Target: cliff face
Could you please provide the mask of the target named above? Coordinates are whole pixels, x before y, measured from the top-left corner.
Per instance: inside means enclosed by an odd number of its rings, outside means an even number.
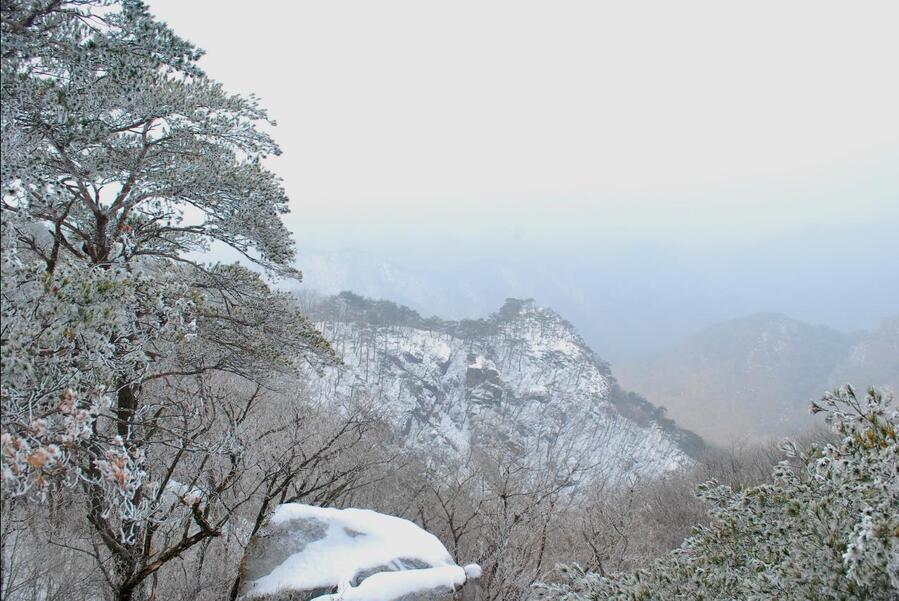
[[[658,474],[691,462],[688,453],[701,451],[702,443],[694,434],[678,429],[662,412],[641,398],[621,391],[607,366],[584,342],[570,324],[554,312],[532,302],[509,299],[500,310],[484,319],[455,322],[422,318],[412,310],[383,301],[372,301],[346,293],[314,304],[308,311],[342,358],[346,366],[329,371],[313,383],[316,395],[337,401],[367,395],[376,406],[387,411],[397,427],[402,444],[462,456],[481,447],[499,445],[523,456],[554,453],[599,465],[605,473],[617,476]]]

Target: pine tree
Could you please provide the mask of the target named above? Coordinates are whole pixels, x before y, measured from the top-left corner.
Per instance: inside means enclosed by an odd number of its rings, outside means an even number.
[[[701,527],[676,550],[642,570],[605,576],[584,572],[576,566],[562,567],[562,582],[539,585],[540,598],[571,601],[592,600],[761,599],[804,600],[895,599],[899,591],[899,412],[891,404],[891,399],[872,389],[860,400],[850,386],[826,394],[820,402],[812,405],[813,412],[825,412],[827,422],[841,437],[838,443],[819,445],[803,450],[788,442],[782,446],[788,457],[775,468],[770,483],[737,491],[710,481],[699,488],[698,495],[709,503],[709,524]]]
[[[190,257],[216,243],[228,245],[272,278],[296,278],[293,241],[282,220],[289,202],[279,178],[263,166],[264,159],[281,151],[261,126],[273,123],[255,98],[229,94],[197,67],[202,52],[151,17],[145,4],[135,0],[15,0],[2,3],[2,218],[2,474],[4,496],[40,500],[59,485],[82,486],[89,499],[88,519],[115,563],[116,597],[127,600],[159,565],[158,560],[220,532],[202,511],[188,511],[181,516],[195,530],[151,558],[148,553],[166,474],[153,472],[146,455],[163,429],[175,444],[186,436],[171,435],[163,393],[149,402],[145,390],[164,381],[226,371],[256,381],[273,372],[296,370],[305,362],[333,361],[329,345],[285,294],[272,292],[260,274],[241,266],[204,265]]]

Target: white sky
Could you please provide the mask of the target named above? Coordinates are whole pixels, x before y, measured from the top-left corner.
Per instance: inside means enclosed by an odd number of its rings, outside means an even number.
[[[250,12],[244,1],[151,0],[152,10],[181,34],[209,52],[202,65],[231,90],[257,93],[279,123],[276,134],[286,153],[276,164],[298,199],[336,199],[367,211],[374,204],[481,201],[605,203],[638,194],[652,204],[725,187],[781,178],[812,177],[855,168],[899,149],[899,2],[762,1],[758,2],[603,2],[255,1]]]
[[[590,2],[391,1],[318,1],[150,0],[151,11],[208,53],[200,65],[232,91],[257,94],[279,124],[274,133],[285,154],[269,163],[285,180],[295,213],[287,219],[303,251],[352,249],[447,263],[555,252],[579,255],[619,251],[621,241],[671,244],[712,261],[763,245],[770,239],[803,239],[784,245],[814,263],[846,228],[871,256],[890,259],[867,272],[889,278],[899,220],[899,2],[766,1]],[[886,306],[899,306],[899,287],[893,286]]]

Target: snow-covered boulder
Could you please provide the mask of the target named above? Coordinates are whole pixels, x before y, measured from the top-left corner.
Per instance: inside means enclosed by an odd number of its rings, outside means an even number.
[[[292,601],[426,601],[451,598],[467,581],[481,576],[478,565],[459,567],[439,540],[410,521],[368,510],[323,508],[295,503],[279,505],[268,523],[250,542],[241,565],[242,599],[264,599]]]

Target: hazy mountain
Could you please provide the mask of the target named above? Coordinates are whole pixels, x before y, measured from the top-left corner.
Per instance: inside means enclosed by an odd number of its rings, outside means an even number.
[[[899,284],[881,276],[878,265],[888,264],[896,252],[865,239],[854,244],[840,235],[840,251],[813,252],[798,242],[754,241],[752,258],[721,248],[703,255],[660,241],[635,240],[623,247],[608,240],[615,230],[601,225],[591,243],[562,254],[555,249],[526,244],[528,231],[513,239],[499,235],[482,239],[426,237],[420,229],[413,229],[421,243],[413,244],[406,239],[410,232],[396,230],[397,248],[364,243],[365,231],[357,231],[342,249],[301,247],[296,263],[305,273],[303,288],[333,295],[345,290],[406,305],[424,315],[436,314],[449,319],[476,318],[490,313],[508,297],[531,298],[559,312],[572,322],[587,343],[615,366],[665,351],[702,329],[725,320],[762,311],[782,312],[809,323],[822,323],[843,332],[874,328],[881,317],[894,313],[899,305]],[[867,281],[878,281],[877,294],[858,294]],[[878,262],[855,255],[861,248],[880,253]],[[851,264],[853,277],[841,275]]]
[[[422,446],[464,456],[472,448],[499,445],[530,455],[560,451],[564,446],[573,458],[601,464],[612,475],[661,473],[689,463],[689,455],[702,451],[703,443],[695,434],[682,430],[646,400],[620,390],[607,365],[585,343],[571,325],[552,310],[537,306],[533,301],[509,299],[497,312],[478,320],[446,321],[435,318],[425,319],[411,309],[385,301],[372,301],[348,292],[311,303],[307,310],[346,363],[313,382],[316,395],[344,401],[363,394],[374,399],[378,407],[388,409],[406,446]]]
[[[880,386],[890,386],[895,393],[899,393],[899,313],[898,315],[883,320],[878,328],[854,336],[848,355],[835,369],[831,377],[831,383],[854,383],[857,387]]]
[[[447,294],[446,286],[441,284],[441,278],[430,272],[419,272],[386,260],[361,253],[345,252],[332,254],[314,253],[303,255],[302,268],[304,279],[302,290],[311,289],[326,295],[335,295],[345,290],[350,290],[369,298],[388,299],[430,315],[437,314],[453,318],[477,314],[480,308],[474,298],[466,299],[459,289],[451,296]]]
[[[809,427],[813,423],[807,409],[809,402],[820,397],[825,390],[849,382],[861,390],[871,385],[895,387],[899,384],[899,316],[884,321],[877,330],[847,335],[824,326],[809,324],[777,314],[757,314],[724,322],[706,329],[666,352],[648,359],[621,366],[618,373],[623,385],[639,392],[668,409],[674,419],[714,443],[728,444],[735,440],[780,436]]]

